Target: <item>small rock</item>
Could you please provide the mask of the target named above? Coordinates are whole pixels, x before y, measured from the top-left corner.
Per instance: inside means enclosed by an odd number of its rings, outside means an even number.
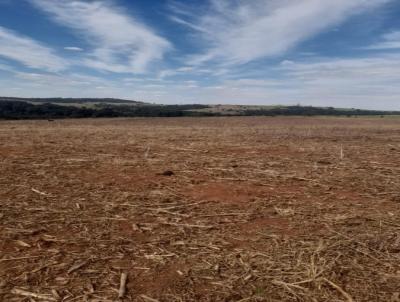
[[[174,175],[174,172],[170,170],[167,170],[163,172],[162,175],[165,176],[170,176]]]
[[[328,160],[323,160],[325,159],[317,161],[318,164],[327,165],[333,164],[332,163],[332,162]]]

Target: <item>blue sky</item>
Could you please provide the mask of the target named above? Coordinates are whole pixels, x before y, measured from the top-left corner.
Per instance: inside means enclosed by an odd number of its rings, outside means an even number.
[[[0,95],[28,97],[114,97],[161,103],[258,104],[291,104],[400,110],[400,1],[395,0],[152,0],[0,0]]]

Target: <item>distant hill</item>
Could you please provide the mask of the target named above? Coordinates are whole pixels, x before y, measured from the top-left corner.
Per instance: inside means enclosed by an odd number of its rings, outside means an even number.
[[[113,117],[165,117],[188,116],[209,116],[214,114],[204,112],[197,112],[196,110],[204,109],[208,107],[207,105],[160,105],[115,99],[33,99],[11,98],[0,98],[0,119],[46,119],[69,118],[82,118]]]
[[[316,116],[320,115],[325,116],[353,116],[372,115],[370,116],[379,115],[400,115],[399,111],[369,110],[364,109],[348,108],[320,107],[294,105],[296,106],[270,105],[212,105],[208,107],[200,109],[196,109],[197,112],[207,113],[226,116],[294,116],[298,115],[301,116]]]
[[[31,103],[36,104],[43,104],[48,103],[60,105],[68,105],[81,107],[82,106],[105,105],[130,105],[134,106],[147,104],[146,103],[137,101],[121,99],[111,98],[28,98],[6,97],[0,97],[0,101],[19,101]]]
[[[400,115],[400,112],[392,111],[379,111],[355,109],[345,109],[329,107],[295,106],[258,106],[236,105],[201,105],[197,104],[177,105],[159,105],[127,100],[108,98],[103,99],[93,98],[20,98],[0,97],[0,119],[46,119],[69,118],[124,117],[168,117],[191,116],[371,116]]]

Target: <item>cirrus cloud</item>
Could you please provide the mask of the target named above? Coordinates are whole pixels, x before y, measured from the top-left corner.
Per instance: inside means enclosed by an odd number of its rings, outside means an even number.
[[[143,73],[147,71],[151,63],[162,59],[167,51],[172,48],[171,43],[158,35],[144,24],[140,22],[133,17],[125,13],[118,7],[114,5],[109,1],[79,1],[61,0],[57,1],[49,0],[30,0],[34,5],[49,14],[50,18],[58,23],[71,29],[79,36],[85,38],[87,43],[91,45],[95,48],[83,62],[87,66],[97,69],[114,72],[139,73]]]
[[[263,58],[280,56],[293,49],[306,40],[345,21],[350,17],[378,7],[392,0],[338,0],[332,1],[310,0],[256,0],[252,1],[234,0],[210,0],[210,6],[203,14],[193,11],[190,7],[177,3],[171,4],[171,9],[174,14],[171,20],[198,32],[198,36],[202,39],[205,52],[192,57],[192,64],[198,64],[210,61],[215,61],[231,65],[242,64]]]
[[[56,55],[52,49],[33,39],[20,34],[16,32],[0,26],[0,56],[10,59],[31,68],[42,69],[49,71],[58,71],[66,69],[68,67],[68,63],[62,58]]]
[[[387,50],[400,49],[400,31],[394,31],[383,35],[382,40],[380,42],[367,47],[366,48],[366,49],[373,50]]]

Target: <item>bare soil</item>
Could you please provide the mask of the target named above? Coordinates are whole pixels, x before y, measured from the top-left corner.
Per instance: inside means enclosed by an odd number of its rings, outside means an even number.
[[[45,121],[0,121],[0,301],[117,301],[121,275],[126,272],[128,277],[122,301],[366,301],[400,302],[400,118],[302,118],[227,117],[211,118],[114,119]]]

